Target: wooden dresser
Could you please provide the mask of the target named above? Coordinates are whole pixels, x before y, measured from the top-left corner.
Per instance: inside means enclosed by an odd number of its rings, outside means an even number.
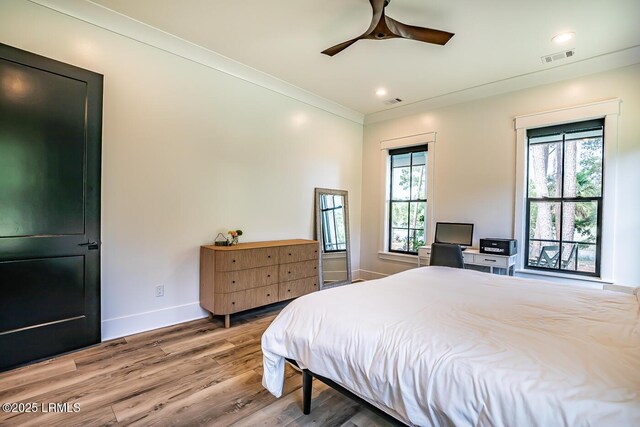
[[[214,315],[225,315],[225,328],[230,327],[230,315],[237,312],[301,296],[319,290],[319,241],[296,239],[288,240],[243,243],[233,246],[201,246],[200,251],[200,305]]]

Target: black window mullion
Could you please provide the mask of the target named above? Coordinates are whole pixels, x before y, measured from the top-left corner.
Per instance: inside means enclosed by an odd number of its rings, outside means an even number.
[[[411,247],[412,243],[411,234],[411,211],[413,199],[413,181],[414,161],[415,151],[411,155],[411,159],[409,173],[409,201],[408,210],[407,233],[407,252],[414,252]]]
[[[414,252],[412,248],[411,229],[411,213],[413,198],[413,179],[414,163],[415,151],[411,155],[411,160],[409,172],[409,184],[410,182],[409,191],[409,201],[408,210],[407,233],[407,252]]]
[[[525,266],[529,267],[529,262],[530,254],[529,256],[530,236],[530,227],[531,205],[531,201],[527,196],[526,204],[526,214],[525,212],[526,217],[525,246],[525,250],[524,257],[525,255],[524,264]],[[528,172],[529,166],[527,161],[527,195],[528,197]]]
[[[542,144],[561,143],[562,151],[561,161],[560,186],[560,197],[530,197],[529,190],[529,180],[531,169],[527,161],[526,176],[527,187],[525,220],[526,224],[525,249],[524,254],[526,267],[534,269],[560,271],[570,271],[563,269],[563,244],[575,244],[575,251],[571,255],[575,262],[575,269],[572,273],[581,275],[594,276],[600,276],[602,219],[602,211],[604,180],[604,119],[587,121],[536,129],[527,130],[527,153],[531,146]],[[579,140],[583,138],[572,138],[571,135],[575,133],[590,130],[601,130],[602,134],[592,138],[601,138],[601,150],[600,193],[599,197],[592,196],[584,197],[577,195],[570,197],[566,197],[565,190],[566,178],[565,174],[566,150],[567,141]],[[564,240],[564,203],[580,203],[582,202],[595,202],[596,208],[596,236],[595,243],[576,242],[573,237],[569,240]],[[559,234],[559,239],[542,239],[530,238],[531,228],[531,219],[532,202],[560,203],[560,218],[556,218]],[[529,263],[530,253],[529,244],[534,241],[558,243],[558,256],[557,267],[553,268],[536,266]],[[578,271],[578,253],[580,245],[587,246],[595,246],[595,272]],[[556,134],[562,138],[557,140],[538,142],[531,138],[552,137]]]
[[[545,127],[544,128],[528,129],[527,134],[528,138],[535,137],[550,136],[562,133],[571,133],[594,130],[603,129],[605,120],[601,119],[592,120]]]
[[[600,276],[600,272],[601,246],[601,235],[602,229],[601,230],[602,221],[602,205],[601,201],[598,201],[597,206],[597,219],[596,242],[596,255],[595,253],[596,261],[596,275]],[[577,263],[577,256],[576,258],[576,265]],[[601,193],[602,195],[602,188]]]
[[[559,198],[543,197],[541,198],[531,197],[527,199],[536,202],[575,202],[598,201],[603,198],[600,196],[588,196],[586,197],[577,197]]]
[[[335,199],[334,197],[333,206],[334,204],[334,209],[331,211],[334,227],[335,240],[334,241],[334,249],[337,250],[338,248],[338,229],[335,212]]]
[[[412,179],[414,168],[414,157],[416,153],[429,151],[426,146],[409,147],[388,151],[391,158],[390,167],[391,172],[389,193],[390,199],[389,204],[388,245],[389,252],[395,252],[413,254],[418,253],[411,250],[411,242],[410,238],[412,229],[410,221],[412,203],[417,202],[422,202],[426,203],[426,199],[413,199],[412,194],[413,184]],[[410,154],[408,167],[409,171],[409,196],[407,200],[395,200],[393,197],[394,179],[395,155]],[[395,203],[408,203],[407,216],[407,224],[403,227],[393,227],[393,207]],[[406,250],[392,250],[393,230],[403,230],[406,234]],[[426,172],[426,160],[425,162],[425,174]],[[408,166],[400,166],[405,169]]]
[[[561,190],[560,194],[562,199],[560,203],[559,234],[560,232],[559,241],[560,239],[558,258],[556,270],[560,271],[562,267],[563,237],[563,225],[564,219],[563,214],[564,210],[565,190],[565,165],[566,143],[566,133],[562,133],[562,142],[561,171],[560,177],[561,181]]]
[[[392,228],[393,220],[393,206],[394,202],[390,200],[389,206],[389,210],[388,233],[388,250],[392,252],[392,245],[391,243],[393,239],[393,232]],[[393,171],[394,169],[394,156],[392,155],[390,156],[391,162],[390,184],[389,193],[390,199],[393,199],[393,195],[394,175]]]

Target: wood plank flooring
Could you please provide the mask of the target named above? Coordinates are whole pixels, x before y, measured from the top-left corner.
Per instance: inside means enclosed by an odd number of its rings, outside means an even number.
[[[222,319],[203,319],[109,341],[90,348],[0,374],[0,403],[30,403],[38,412],[11,413],[0,410],[0,426],[109,426],[116,425],[149,426],[337,426],[362,427],[390,425],[371,412],[318,381],[314,381],[311,415],[302,415],[301,374],[287,366],[283,397],[276,399],[262,387],[262,355],[260,347],[261,334],[284,306],[281,304],[234,315],[231,329],[224,329]],[[67,412],[47,411],[51,403],[67,403]],[[74,413],[74,404],[80,409]]]

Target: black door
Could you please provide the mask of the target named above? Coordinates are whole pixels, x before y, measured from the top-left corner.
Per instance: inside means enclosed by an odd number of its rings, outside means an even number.
[[[0,44],[0,370],[100,342],[100,184],[102,96],[102,76],[98,74]]]

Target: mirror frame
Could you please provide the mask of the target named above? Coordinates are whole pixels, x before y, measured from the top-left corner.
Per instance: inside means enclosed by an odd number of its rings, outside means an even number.
[[[319,270],[321,284],[320,289],[331,288],[352,283],[350,240],[349,217],[349,212],[348,191],[343,190],[320,188],[315,188],[315,220],[316,240],[318,240],[321,248],[320,257],[320,272]],[[324,280],[323,255],[325,254],[323,240],[322,225],[320,211],[320,194],[341,195],[344,199],[345,234],[346,242],[346,260],[347,280],[334,282],[325,287]]]

